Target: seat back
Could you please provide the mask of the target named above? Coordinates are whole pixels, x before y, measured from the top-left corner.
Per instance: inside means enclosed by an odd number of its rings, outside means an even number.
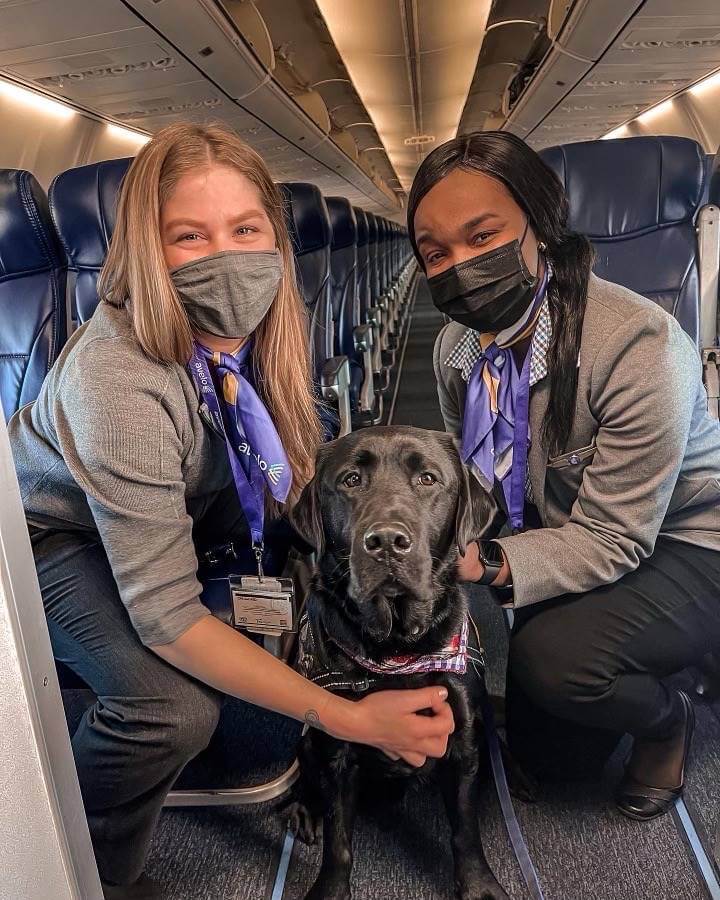
[[[334,325],[332,311],[332,292],[330,272],[331,228],[326,204],[318,187],[310,183],[288,182],[278,185],[284,200],[285,218],[294,248],[298,279],[310,322],[310,340],[314,370],[318,380],[325,361],[334,355]]]
[[[333,319],[335,326],[335,351],[337,355],[355,356],[353,336],[353,328],[360,324],[357,285],[357,223],[351,204],[345,197],[328,197],[326,200],[332,232],[331,255],[331,274]]]
[[[392,224],[389,220],[384,219],[385,237],[385,263],[384,267],[385,279],[385,289],[388,289],[392,281],[392,243],[393,239]]]
[[[388,253],[388,230],[386,221],[382,216],[377,216],[378,236],[378,256],[379,278],[379,288],[381,296],[385,293],[388,281],[387,273]]]
[[[53,181],[49,190],[50,210],[68,258],[73,314],[81,324],[90,318],[97,304],[97,281],[115,225],[117,202],[121,182],[133,160],[127,158],[104,161],[71,169],[59,174]]]
[[[32,174],[26,170],[4,169],[0,171],[0,319],[0,405],[6,420],[22,406],[36,398],[44,379],[66,340],[66,261],[51,219],[46,195]]]
[[[705,205],[709,202],[717,202],[710,200],[711,190],[711,185],[716,177],[716,154],[706,154],[704,157],[704,174],[702,198],[701,205]],[[717,189],[719,185],[715,184],[714,196],[717,200],[718,191]]]
[[[371,305],[375,306],[381,295],[380,288],[379,265],[378,238],[378,229],[377,218],[372,212],[366,212],[368,227],[369,274]]]
[[[357,233],[357,288],[359,319],[359,324],[367,322],[367,310],[372,304],[371,298],[370,277],[369,232],[367,215],[365,211],[357,207],[353,207],[356,219]]]
[[[397,278],[399,270],[399,227],[396,222],[391,222],[391,278],[393,281]]]
[[[540,155],[561,180],[568,196],[570,227],[588,236],[596,251],[595,272],[600,276],[623,285],[653,300],[675,316],[694,341],[699,340],[699,278],[697,244],[694,221],[702,202],[705,177],[705,163],[703,151],[695,141],[678,137],[636,137],[634,138],[575,143],[541,150]]]

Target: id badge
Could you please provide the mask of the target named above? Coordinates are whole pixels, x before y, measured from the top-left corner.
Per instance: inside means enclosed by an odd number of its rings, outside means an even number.
[[[292,579],[286,578],[247,576],[230,576],[229,580],[233,604],[234,626],[258,634],[276,634],[296,631],[296,612],[294,587]]]

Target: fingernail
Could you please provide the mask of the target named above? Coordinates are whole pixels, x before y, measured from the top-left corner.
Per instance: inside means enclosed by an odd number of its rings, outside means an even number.
[[[448,692],[446,688],[441,688],[440,687],[439,692],[440,699],[444,700],[448,697]]]

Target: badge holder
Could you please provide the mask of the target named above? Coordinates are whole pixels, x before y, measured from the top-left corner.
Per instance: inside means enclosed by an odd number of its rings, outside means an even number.
[[[232,599],[234,627],[258,634],[276,636],[288,632],[296,632],[296,604],[294,587],[292,579],[288,578],[265,576],[262,565],[263,545],[256,543],[253,547],[257,561],[258,571],[257,576],[237,575],[228,576]]]

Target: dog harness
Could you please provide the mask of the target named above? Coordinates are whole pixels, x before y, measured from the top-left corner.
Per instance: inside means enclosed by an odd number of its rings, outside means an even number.
[[[467,667],[468,621],[465,617],[460,631],[440,650],[426,654],[407,654],[391,657],[378,661],[351,654],[335,642],[346,655],[363,668],[378,676],[409,675],[425,673],[447,672],[458,675],[464,675]],[[298,669],[305,677],[325,688],[333,690],[350,690],[354,692],[363,692],[379,682],[381,678],[368,676],[353,679],[348,672],[328,669],[319,665],[316,652],[317,642],[308,614],[304,613],[299,624],[299,648]]]

